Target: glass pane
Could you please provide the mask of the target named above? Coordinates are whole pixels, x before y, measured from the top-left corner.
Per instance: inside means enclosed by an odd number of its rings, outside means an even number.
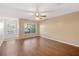
[[[25,24],[24,26],[24,30],[25,32],[23,33],[27,34],[31,33],[35,33],[36,29],[36,25],[34,24]]]

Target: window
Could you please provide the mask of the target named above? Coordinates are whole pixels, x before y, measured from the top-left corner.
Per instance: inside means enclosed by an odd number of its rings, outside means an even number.
[[[24,24],[24,32],[25,34],[34,33],[36,32],[36,25],[34,24]]]

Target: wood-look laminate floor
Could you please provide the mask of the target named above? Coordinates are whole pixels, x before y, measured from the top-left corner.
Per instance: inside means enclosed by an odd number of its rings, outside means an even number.
[[[74,55],[79,56],[79,48],[77,47],[76,47],[69,45],[64,44],[56,41],[50,40],[43,38],[38,37],[29,39],[16,40],[12,40],[4,42],[0,48],[0,55],[3,56],[76,56]]]

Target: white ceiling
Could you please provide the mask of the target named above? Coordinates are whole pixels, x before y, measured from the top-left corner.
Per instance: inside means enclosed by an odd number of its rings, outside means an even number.
[[[37,6],[38,4],[39,12],[42,14],[44,14],[48,17],[44,18],[47,19],[58,16],[63,15],[65,14],[74,12],[79,11],[79,3],[37,3],[39,4],[33,3],[0,3],[0,16],[14,17],[23,18],[30,19],[31,20],[35,20],[36,4]]]

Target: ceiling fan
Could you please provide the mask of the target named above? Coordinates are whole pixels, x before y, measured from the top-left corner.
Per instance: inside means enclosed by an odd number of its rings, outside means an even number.
[[[39,7],[37,3],[36,5],[36,7],[35,18],[37,20],[45,20],[43,19],[47,16],[39,11]]]

